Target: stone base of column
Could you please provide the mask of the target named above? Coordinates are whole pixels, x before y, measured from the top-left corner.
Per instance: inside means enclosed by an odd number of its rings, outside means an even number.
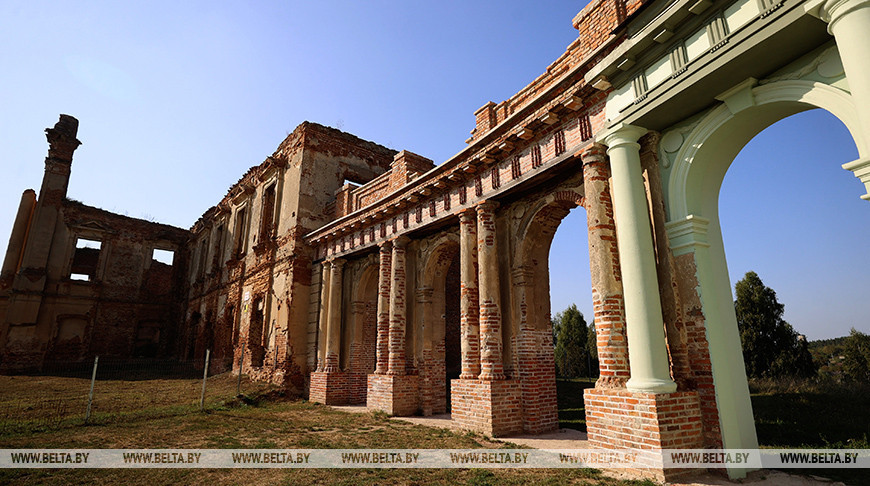
[[[519,380],[495,380],[491,381],[462,379],[453,379],[451,383],[451,418],[452,422],[462,428],[480,432],[493,437],[499,437],[523,432],[522,394]]]
[[[691,391],[657,394],[633,392],[622,389],[611,389],[589,388],[584,391],[587,433],[589,444],[592,448],[607,449],[637,449],[657,451],[664,449],[691,449],[704,448],[704,441],[699,396],[696,391]],[[665,468],[659,463],[643,469],[618,469],[637,476],[663,482],[697,471],[690,469]]]
[[[365,402],[365,375],[339,371],[329,372],[317,371],[310,374],[309,401],[330,405],[337,405],[360,404]]]
[[[418,375],[402,375],[368,374],[366,404],[369,409],[383,411],[392,416],[408,416],[416,414],[420,408],[419,379]]]

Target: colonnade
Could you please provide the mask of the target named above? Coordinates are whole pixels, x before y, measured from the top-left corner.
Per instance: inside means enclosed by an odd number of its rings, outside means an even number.
[[[502,319],[495,216],[496,202],[486,201],[473,208],[465,209],[458,213],[460,224],[460,299],[462,379],[496,380],[505,378],[503,367]],[[405,235],[380,243],[379,251],[376,367],[374,375],[406,375],[405,341],[407,284],[406,247],[410,240]],[[332,323],[332,307],[325,312],[321,309],[321,323]],[[329,275],[324,269],[324,288],[333,286],[334,272]],[[327,349],[325,362],[329,363],[329,353]],[[321,295],[333,294],[324,289]],[[331,350],[328,339],[325,347]]]

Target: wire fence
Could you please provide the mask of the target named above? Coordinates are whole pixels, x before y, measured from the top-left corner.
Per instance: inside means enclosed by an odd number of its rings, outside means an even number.
[[[16,434],[93,424],[106,424],[139,418],[164,417],[217,409],[232,402],[267,393],[276,387],[267,383],[251,381],[242,369],[241,375],[230,372],[215,373],[208,371],[232,369],[229,363],[209,363],[207,352],[206,359],[194,361],[147,359],[96,358],[89,362],[45,362],[40,371],[24,375],[0,376],[3,392],[0,396],[0,434]]]

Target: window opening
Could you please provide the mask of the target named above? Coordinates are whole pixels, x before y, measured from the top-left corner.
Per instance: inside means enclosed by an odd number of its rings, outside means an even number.
[[[70,273],[70,279],[84,281],[95,281],[100,257],[102,242],[97,240],[91,240],[83,238],[77,238],[76,243],[76,248],[73,257]]]

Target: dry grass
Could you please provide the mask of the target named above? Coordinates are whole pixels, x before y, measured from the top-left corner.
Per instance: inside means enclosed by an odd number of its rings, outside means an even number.
[[[82,425],[80,421],[67,421],[55,428],[8,431],[0,433],[0,448],[390,448],[500,448],[508,445],[477,434],[452,432],[395,421],[379,413],[351,414],[301,400],[282,397],[276,391],[260,388],[242,398],[235,398],[235,380],[227,376],[213,378],[209,385],[212,398],[205,414],[198,411],[198,387],[191,396],[189,380],[118,382],[101,382],[105,403],[121,403],[110,420],[98,420],[96,425]],[[448,470],[438,469],[392,470],[387,469],[237,470],[225,469],[201,470],[152,469],[144,470],[12,470],[0,471],[0,484],[141,484],[151,486],[162,484],[294,484],[380,484],[409,485],[472,484],[476,485],[503,484],[644,484],[607,478],[592,470]],[[7,391],[0,404],[39,399],[48,390],[57,395],[77,396],[82,382],[73,378],[21,377],[0,377],[0,387]],[[255,390],[249,382],[246,389]]]
[[[9,391],[0,396],[0,434],[12,432],[29,433],[60,427],[66,427],[84,424],[87,408],[90,380],[82,378],[43,376],[0,376],[0,389]],[[104,424],[136,417],[174,416],[198,411],[202,387],[202,379],[156,379],[152,380],[96,380],[89,424]],[[205,406],[209,408],[220,407],[227,399],[236,396],[237,379],[228,373],[207,378]],[[243,379],[243,389],[244,393],[261,394],[272,390],[268,385]]]

